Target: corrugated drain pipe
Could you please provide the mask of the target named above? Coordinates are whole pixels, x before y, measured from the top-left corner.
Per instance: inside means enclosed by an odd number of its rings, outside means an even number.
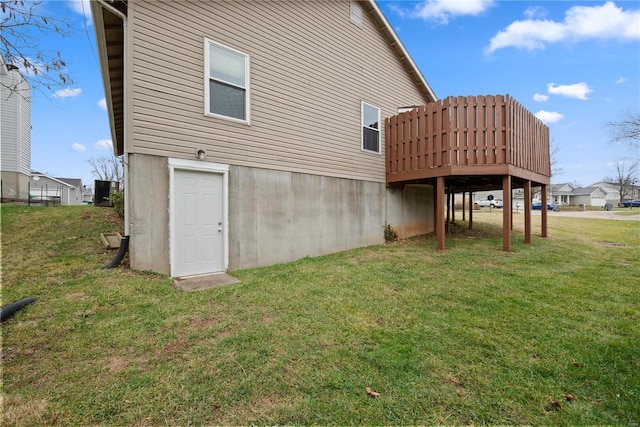
[[[104,268],[108,269],[113,268],[119,265],[122,260],[127,252],[129,245],[129,236],[124,236],[121,240],[119,249],[116,255],[112,261]]]

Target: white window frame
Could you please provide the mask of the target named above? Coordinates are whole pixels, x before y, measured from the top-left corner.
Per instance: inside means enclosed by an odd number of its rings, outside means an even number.
[[[361,136],[360,140],[361,144],[361,151],[368,153],[372,153],[380,155],[382,151],[381,146],[382,125],[380,120],[381,116],[381,109],[371,104],[361,100],[361,126],[360,128],[361,132]],[[376,130],[378,133],[378,151],[374,151],[369,149],[365,149],[364,144],[364,129],[365,127]],[[379,127],[378,129],[371,128],[365,125],[364,118],[364,111],[365,105],[372,108],[376,109],[378,113],[378,118],[377,122]]]
[[[250,124],[250,74],[250,55],[210,39],[206,38],[204,40],[204,88],[205,92],[204,109],[204,115],[207,116],[214,117],[245,124]],[[209,47],[211,44],[216,45],[245,57],[245,85],[243,89],[245,90],[245,120],[210,112],[210,81],[213,80],[220,81],[226,84],[230,83],[220,80],[210,78],[210,51]]]

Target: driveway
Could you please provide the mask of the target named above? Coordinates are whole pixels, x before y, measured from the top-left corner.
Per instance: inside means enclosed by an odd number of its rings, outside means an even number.
[[[631,220],[640,221],[640,208],[622,211],[608,211],[604,210],[598,211],[593,210],[583,211],[562,211],[558,212],[552,211],[548,211],[548,216],[551,217],[555,216],[562,217],[568,217],[591,218],[600,219],[623,220]],[[537,210],[533,210],[531,214],[539,216],[541,215],[541,211]],[[630,216],[627,212],[638,212]],[[626,213],[623,215],[616,214],[622,212]]]

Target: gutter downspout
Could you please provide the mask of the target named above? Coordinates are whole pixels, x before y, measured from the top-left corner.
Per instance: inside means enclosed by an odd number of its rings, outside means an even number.
[[[130,237],[130,205],[129,174],[128,170],[129,164],[128,139],[128,68],[128,43],[127,16],[104,0],[95,0],[105,9],[117,16],[122,20],[123,28],[123,121],[123,170],[124,192],[124,232],[125,236],[121,239],[120,247],[116,256],[105,268],[113,268],[119,264],[128,250]]]

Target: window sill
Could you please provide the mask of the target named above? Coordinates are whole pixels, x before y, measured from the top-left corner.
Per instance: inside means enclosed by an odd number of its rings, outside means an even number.
[[[250,121],[248,120],[244,120],[226,116],[212,113],[208,112],[205,112],[203,116],[215,118],[240,124],[244,124],[245,125],[250,126]]]

